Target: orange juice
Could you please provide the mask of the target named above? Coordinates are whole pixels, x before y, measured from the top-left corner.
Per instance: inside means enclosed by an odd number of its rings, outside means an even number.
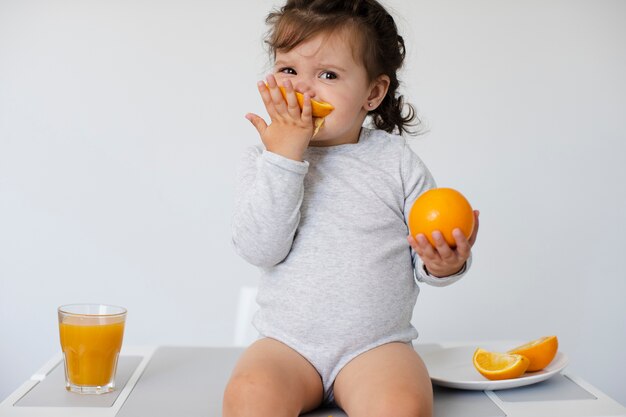
[[[118,358],[122,343],[127,312],[125,308],[121,307],[99,304],[74,304],[58,307],[58,313],[60,340],[64,358],[66,390],[82,394],[101,394],[113,391],[115,387],[115,376]]]
[[[116,370],[117,360],[122,343],[125,322],[100,324],[60,323],[59,327],[62,350],[65,356],[67,377],[74,385],[89,386],[105,386],[112,381]]]

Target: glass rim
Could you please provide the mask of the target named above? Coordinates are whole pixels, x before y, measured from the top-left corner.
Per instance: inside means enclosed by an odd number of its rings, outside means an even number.
[[[119,317],[123,316],[127,314],[127,309],[123,307],[114,305],[107,304],[93,303],[76,303],[72,304],[66,304],[58,307],[57,312],[66,315],[76,316],[91,317]],[[97,313],[95,314],[75,312],[69,310],[74,307],[93,307],[95,306],[100,306],[115,309],[119,312],[108,314],[101,314]]]

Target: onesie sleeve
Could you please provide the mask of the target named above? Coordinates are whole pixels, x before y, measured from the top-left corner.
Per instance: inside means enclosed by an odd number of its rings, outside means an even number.
[[[304,193],[304,178],[308,170],[308,162],[294,161],[258,147],[251,147],[244,155],[239,167],[235,205],[232,223],[232,242],[238,254],[251,264],[261,267],[271,267],[281,262],[289,253],[300,219],[300,210]]]
[[[404,218],[408,228],[409,223],[408,218],[413,202],[424,192],[437,186],[432,175],[426,166],[410,147],[407,142],[405,144],[402,161],[402,178],[405,196],[404,203]],[[436,277],[431,275],[426,271],[424,263],[414,250],[409,246],[413,262],[415,275],[417,280],[433,286],[444,286],[449,285],[457,281],[464,275],[471,265],[472,256],[470,255],[463,268],[456,274],[445,277]]]

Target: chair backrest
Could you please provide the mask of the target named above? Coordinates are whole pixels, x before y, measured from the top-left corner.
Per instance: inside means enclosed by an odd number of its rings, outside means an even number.
[[[233,342],[235,346],[248,346],[258,338],[258,333],[252,325],[252,319],[258,308],[256,301],[257,287],[249,286],[243,286],[240,290],[239,294],[235,326],[234,340]]]

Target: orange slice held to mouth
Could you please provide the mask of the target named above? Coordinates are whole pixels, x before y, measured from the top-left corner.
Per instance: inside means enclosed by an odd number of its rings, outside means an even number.
[[[313,118],[323,118],[329,115],[334,109],[334,108],[330,103],[322,102],[311,99],[312,113]],[[304,104],[304,95],[301,93],[296,91],[295,93],[300,108],[302,109]],[[279,87],[284,99],[286,100],[286,91],[284,87],[280,86]]]

